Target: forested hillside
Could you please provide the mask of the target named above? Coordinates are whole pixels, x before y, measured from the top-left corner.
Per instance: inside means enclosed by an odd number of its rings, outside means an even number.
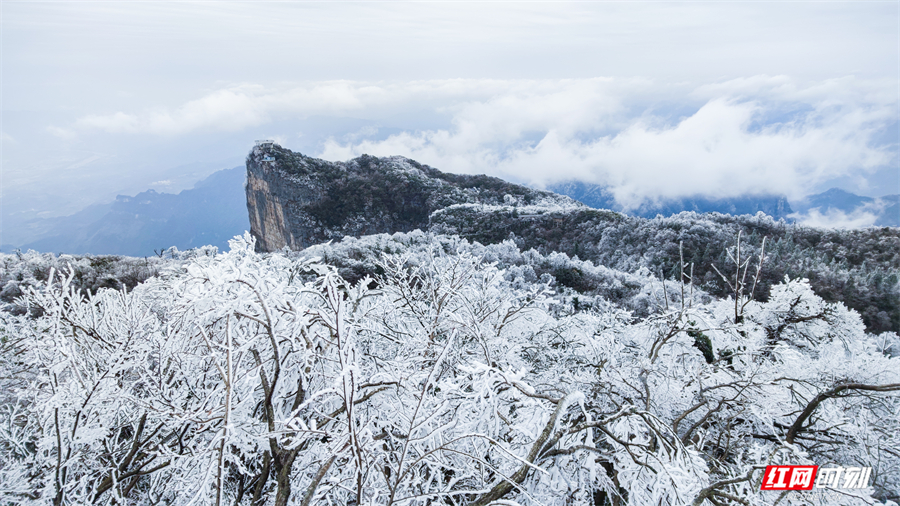
[[[748,258],[759,254],[764,238],[766,259],[755,297],[766,297],[771,286],[786,278],[807,278],[819,295],[829,302],[841,302],[858,311],[870,331],[900,330],[900,229],[887,227],[852,230],[831,230],[788,224],[761,214],[754,216],[685,213],[651,219],[626,216],[616,212],[578,208],[559,210],[528,209],[511,206],[487,206],[457,205],[433,213],[431,231],[454,234],[486,244],[512,239],[521,249],[533,248],[544,254],[555,251],[629,273],[644,267],[661,278],[678,278],[679,259],[693,265],[693,281],[714,296],[725,297],[733,291],[716,271],[727,272],[727,250],[740,231],[744,242],[742,257]],[[576,270],[561,274],[560,282],[580,291],[591,292],[590,282]]]
[[[495,178],[448,174],[406,158],[364,156],[345,162],[331,162],[302,155],[270,142],[257,145],[247,157],[247,200],[253,234],[261,251],[300,250],[316,244],[378,233],[408,232],[419,229],[438,235],[454,235],[486,245],[512,239],[521,251],[533,249],[545,256],[555,252],[627,273],[645,269],[661,279],[680,279],[680,261],[687,263],[693,284],[718,297],[735,296],[734,289],[722,275],[726,270],[728,247],[742,234],[742,260],[761,254],[765,240],[766,265],[751,296],[760,301],[768,295],[771,286],[788,278],[806,278],[827,302],[841,302],[860,313],[869,332],[900,331],[900,228],[885,227],[850,230],[831,230],[801,226],[775,219],[761,212],[751,215],[681,213],[648,219],[606,210],[592,209],[565,196],[534,190]],[[557,282],[588,296],[600,294],[582,268],[556,269],[551,274]],[[789,211],[785,199],[772,197],[768,210],[780,216]]]

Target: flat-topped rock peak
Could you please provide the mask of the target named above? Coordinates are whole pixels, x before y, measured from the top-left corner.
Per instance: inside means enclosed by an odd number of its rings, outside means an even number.
[[[272,142],[255,146],[247,158],[247,202],[252,234],[257,240],[257,247],[262,251],[275,251],[286,247],[295,250],[330,240],[339,240],[347,235],[354,236],[381,233],[405,232],[429,228],[431,213],[457,204],[466,204],[565,207],[586,207],[573,199],[550,192],[537,190],[485,175],[463,175],[446,173],[402,156],[378,157],[366,155],[344,162],[331,162],[293,152]]]

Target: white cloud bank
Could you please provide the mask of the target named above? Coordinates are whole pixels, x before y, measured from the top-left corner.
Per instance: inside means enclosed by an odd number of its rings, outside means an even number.
[[[699,86],[655,83],[644,79],[605,78],[568,80],[442,80],[382,83],[342,81],[319,82],[276,89],[250,85],[222,89],[173,109],[81,117],[71,130],[177,135],[214,131],[237,131],[313,115],[360,118],[393,128],[393,135],[379,137],[375,128],[328,139],[316,155],[333,160],[347,159],[365,153],[379,156],[404,155],[448,172],[484,173],[542,184],[574,179],[609,185],[620,204],[635,206],[648,199],[701,195],[723,197],[752,193],[782,193],[800,199],[815,184],[842,176],[857,176],[897,163],[896,147],[880,140],[897,119],[896,81],[845,78],[803,84],[785,77],[758,76]],[[445,118],[442,124],[423,127],[396,118],[416,118],[418,112]],[[286,132],[272,132],[272,136],[296,137]]]
[[[849,212],[834,208],[824,208],[818,207],[810,209],[802,213],[794,213],[789,216],[803,225],[822,228],[855,229],[875,226],[876,221],[881,217],[884,211],[890,204],[882,199],[875,199],[856,208]]]
[[[838,209],[827,209],[824,213],[818,208],[814,208],[803,214],[797,213],[790,215],[799,223],[806,226],[833,229],[854,229],[874,226],[879,215],[861,208],[848,213]]]

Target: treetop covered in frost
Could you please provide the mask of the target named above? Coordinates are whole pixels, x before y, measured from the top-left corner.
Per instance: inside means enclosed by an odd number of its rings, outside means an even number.
[[[741,278],[732,297],[711,297],[680,277],[664,281],[645,270],[630,275],[562,255],[520,250],[512,241],[488,246],[419,232],[362,238],[291,253],[258,254],[251,236],[234,239],[230,252],[183,256],[132,289],[77,290],[73,268],[51,266],[42,285],[24,287],[25,314],[0,313],[0,385],[5,407],[0,413],[0,502],[20,504],[130,504],[605,505],[828,504],[833,496],[759,491],[763,467],[770,464],[873,467],[868,487],[840,491],[840,504],[865,505],[895,501],[900,484],[900,397],[900,368],[888,345],[897,341],[896,334],[869,334],[856,311],[821,298],[806,279],[782,279],[760,301],[749,297],[755,274]],[[536,271],[541,262],[646,285],[648,304],[642,316],[610,300],[575,308],[571,289]],[[340,274],[352,261],[372,264],[375,274],[351,283]],[[745,248],[727,274],[757,256]]]

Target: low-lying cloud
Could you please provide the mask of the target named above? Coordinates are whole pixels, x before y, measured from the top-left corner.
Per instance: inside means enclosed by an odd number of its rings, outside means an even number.
[[[790,214],[790,218],[803,225],[824,228],[851,229],[862,228],[874,226],[882,217],[886,209],[892,204],[884,199],[875,199],[869,202],[864,203],[851,210],[844,210],[831,207],[826,208],[815,207],[802,212]]]
[[[404,155],[448,172],[485,173],[541,185],[575,179],[609,186],[620,204],[634,207],[647,200],[695,195],[726,197],[750,193],[781,193],[799,199],[818,183],[839,177],[864,175],[897,162],[897,146],[879,141],[896,121],[897,98],[895,82],[846,78],[803,84],[786,77],[757,76],[701,85],[655,83],[645,79],[606,78],[567,80],[449,80],[378,83],[339,81],[309,83],[275,89],[251,85],[221,89],[173,109],[81,117],[69,130],[119,134],[186,135],[203,132],[239,131],[312,116],[360,118],[385,128],[391,135],[379,135],[381,129],[372,127],[327,139],[315,155],[332,160],[348,159],[365,153],[379,156]],[[442,118],[440,124],[416,123],[419,115]],[[272,131],[272,137],[291,139],[297,133]]]
[[[845,212],[841,210],[832,208],[823,212],[818,208],[814,208],[803,214],[795,214],[790,216],[802,225],[823,228],[852,229],[869,227],[873,226],[878,219],[879,215],[868,210],[862,209],[857,209],[851,212]]]

